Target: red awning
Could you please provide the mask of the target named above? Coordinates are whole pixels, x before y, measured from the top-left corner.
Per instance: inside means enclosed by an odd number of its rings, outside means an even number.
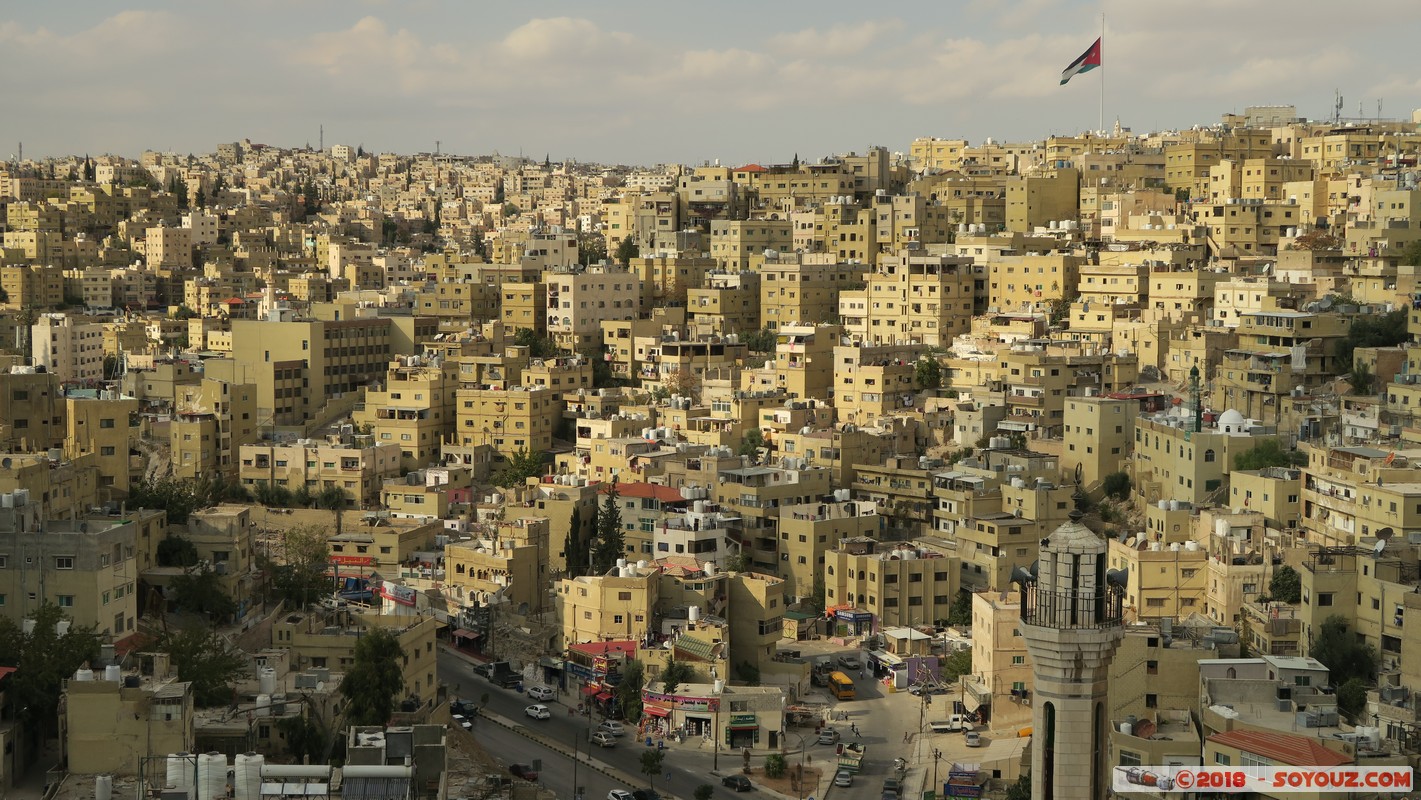
[[[584,685],[581,690],[582,694],[588,696],[596,694],[602,690],[598,685]]]
[[[614,695],[610,692],[603,691],[596,695],[596,699],[604,702],[612,699]]]
[[[644,706],[643,709],[644,713],[650,716],[661,717],[668,717],[670,712],[666,709],[652,706]]]
[[[472,639],[478,639],[481,635],[479,633],[460,628],[453,631],[451,635],[455,638]]]

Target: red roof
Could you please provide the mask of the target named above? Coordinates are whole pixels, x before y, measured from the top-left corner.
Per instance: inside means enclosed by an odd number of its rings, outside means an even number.
[[[635,641],[627,640],[620,641],[590,642],[570,645],[567,649],[593,656],[598,656],[622,653],[632,656],[636,654],[637,646]]]
[[[655,499],[664,503],[677,503],[686,501],[680,490],[662,485],[643,482],[617,483],[617,489],[619,496],[647,499]],[[599,494],[607,494],[610,489],[610,484],[604,484],[599,490]]]
[[[221,302],[228,305],[240,305],[246,302],[244,299],[234,297]]]
[[[768,172],[767,168],[757,164],[752,163],[733,170],[733,172]]]
[[[1209,736],[1208,740],[1289,765],[1302,766],[1339,766],[1353,763],[1351,758],[1325,747],[1309,737],[1252,730],[1237,729]]]

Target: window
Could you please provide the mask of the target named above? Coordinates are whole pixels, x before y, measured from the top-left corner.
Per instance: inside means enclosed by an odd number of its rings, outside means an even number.
[[[1270,761],[1263,757],[1245,751],[1241,751],[1239,765],[1245,767],[1262,767],[1271,766]]]
[[[58,595],[58,606],[63,607],[74,607],[74,595]]]
[[[1146,662],[1147,675],[1158,675],[1158,662],[1154,660],[1150,660]]]
[[[1139,754],[1121,749],[1120,753],[1119,762],[1119,766],[1131,767],[1134,766],[1139,766],[1141,762]]]
[[[115,428],[115,420],[112,418],[102,418],[100,421],[100,428],[107,429],[111,429]]]
[[[1017,655],[1012,657],[1011,665],[1023,665],[1025,660],[1024,656]]]
[[[70,570],[74,569],[74,556],[60,556],[55,558],[55,568],[59,570]]]
[[[1333,593],[1319,593],[1317,597],[1317,605],[1320,607],[1329,607],[1333,605]]]
[[[1145,694],[1145,706],[1148,708],[1157,708],[1158,703],[1156,694]]]
[[[1218,764],[1227,766],[1232,764],[1231,759],[1228,755],[1221,753],[1215,753],[1214,762]]]

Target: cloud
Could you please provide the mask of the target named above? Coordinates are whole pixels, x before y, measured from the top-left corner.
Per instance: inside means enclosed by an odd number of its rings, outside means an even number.
[[[898,19],[874,20],[836,25],[823,30],[810,28],[788,33],[771,35],[766,41],[766,50],[793,58],[813,59],[846,57],[859,54],[883,39],[902,30],[904,24]]]

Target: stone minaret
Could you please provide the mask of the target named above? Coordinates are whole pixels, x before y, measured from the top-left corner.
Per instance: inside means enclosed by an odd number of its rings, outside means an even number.
[[[1032,800],[1103,800],[1109,785],[1107,687],[1111,660],[1123,636],[1122,620],[1123,572],[1106,573],[1107,542],[1081,523],[1082,513],[1078,507],[1067,521],[1041,542],[1039,562],[1031,571],[1018,569],[1014,579],[1021,584],[1021,630],[1032,660],[1034,679],[1032,765]]]

